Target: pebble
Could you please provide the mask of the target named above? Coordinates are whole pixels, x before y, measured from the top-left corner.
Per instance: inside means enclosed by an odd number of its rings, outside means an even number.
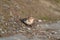
[[[5,25],[8,25],[8,23],[5,23]]]
[[[14,6],[19,9],[20,9],[19,5]]]
[[[3,30],[6,32],[7,32],[7,30]]]
[[[20,30],[18,31],[20,32],[24,32],[26,31]]]
[[[0,30],[1,31],[2,31],[1,27]]]
[[[13,14],[11,10],[10,12],[10,16],[13,16]]]
[[[17,9],[20,9],[20,7],[18,3],[16,3],[14,4]]]
[[[31,28],[26,28],[29,30],[31,30]]]
[[[48,24],[45,24],[46,27],[49,27]]]
[[[52,33],[49,33],[49,35],[52,35]]]
[[[57,32],[55,31],[50,32],[53,34],[57,34]]]
[[[20,31],[15,31],[18,32]]]
[[[22,27],[25,28],[27,27]]]
[[[38,22],[42,22],[42,20],[38,20]]]
[[[13,23],[16,24],[16,22]]]
[[[38,28],[40,25],[37,25]]]
[[[5,9],[9,8],[9,5],[5,4],[3,4],[3,6]]]
[[[1,33],[6,33],[3,31],[1,31]]]

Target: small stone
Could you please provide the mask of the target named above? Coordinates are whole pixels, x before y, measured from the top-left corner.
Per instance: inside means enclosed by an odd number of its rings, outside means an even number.
[[[14,22],[15,24],[17,23],[15,22]]]
[[[49,40],[51,37],[52,36],[48,36]]]
[[[46,27],[49,27],[48,24],[45,24]]]
[[[52,30],[52,34],[57,34],[57,32],[53,31]]]
[[[5,23],[5,25],[8,25],[8,23]]]
[[[1,33],[5,33],[3,30]]]
[[[38,28],[40,25],[37,25]]]
[[[9,5],[5,4],[2,6],[6,8],[5,9],[9,8]]]
[[[20,32],[24,32],[26,31],[20,30],[18,31]]]
[[[53,35],[51,33],[48,35]]]
[[[1,27],[0,30],[1,31],[2,31]]]
[[[38,22],[42,22],[42,20],[38,20]]]
[[[8,32],[6,30],[3,31]]]
[[[10,16],[13,16],[13,14],[11,10],[10,12]]]
[[[20,9],[20,6],[18,5],[16,5],[16,8]]]
[[[26,28],[29,30],[31,30],[31,28]]]
[[[18,32],[20,31],[15,31]]]

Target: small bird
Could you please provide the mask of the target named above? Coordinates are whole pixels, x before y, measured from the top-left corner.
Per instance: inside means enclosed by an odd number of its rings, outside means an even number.
[[[21,20],[25,25],[27,25],[31,26],[34,22],[35,18],[33,17],[27,17],[29,18],[25,18]]]

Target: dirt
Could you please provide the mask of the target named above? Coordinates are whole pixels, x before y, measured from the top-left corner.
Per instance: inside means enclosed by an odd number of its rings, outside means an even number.
[[[59,15],[60,11],[60,3],[57,4],[56,1],[52,0],[51,1],[49,0],[36,0],[38,1],[34,0],[0,0],[0,6],[1,4],[0,9],[1,7],[0,14],[2,14],[6,19],[4,20],[8,20],[10,17],[11,16],[15,16],[13,17],[20,16],[20,18],[29,17],[27,16],[32,16],[38,19],[43,19],[47,20],[51,21],[49,20],[54,21],[55,19],[55,21],[60,19],[60,13]]]

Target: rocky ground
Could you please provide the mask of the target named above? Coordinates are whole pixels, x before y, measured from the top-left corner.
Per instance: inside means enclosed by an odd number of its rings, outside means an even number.
[[[60,1],[58,0],[57,1],[56,3],[56,0],[0,0],[0,38],[1,36],[0,40],[60,40],[60,26],[59,28],[60,24],[60,20],[59,22],[60,18]],[[27,16],[32,16],[39,20],[42,19],[40,20],[44,20],[44,22],[40,23],[42,22],[36,22],[37,25],[33,25],[33,27],[30,27],[23,24],[20,20],[22,18],[29,17]],[[13,36],[14,35],[16,36]]]
[[[13,31],[14,30],[12,26],[12,29],[11,30],[10,29],[8,33],[10,33],[9,36],[7,36],[8,34],[7,35],[4,35],[6,32],[5,33],[2,33],[3,34],[2,37],[0,38],[0,40],[60,40],[60,21],[57,21],[56,23],[45,23],[45,24],[42,23],[42,24],[40,23],[37,26],[33,26],[33,28],[25,26],[24,27],[22,27],[22,29],[21,29],[21,26],[16,28],[20,28],[19,30],[16,29],[15,31]],[[15,34],[15,33],[18,33],[18,34]],[[14,33],[15,35],[13,35]],[[9,32],[12,32],[12,33]],[[12,31],[11,31],[12,30]],[[12,34],[12,35],[11,34]],[[4,37],[5,36],[5,37]]]

